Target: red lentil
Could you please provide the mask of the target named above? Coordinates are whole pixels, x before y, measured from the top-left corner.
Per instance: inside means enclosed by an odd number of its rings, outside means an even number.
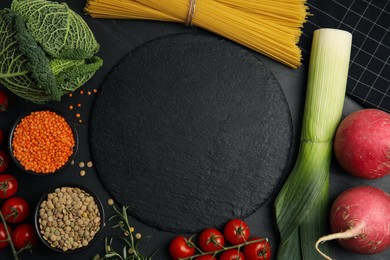
[[[81,107],[81,103],[78,103],[77,106],[80,107]]]
[[[84,92],[83,90],[80,90],[80,91],[81,96]]]
[[[54,172],[63,166],[69,159],[73,153],[73,149],[75,145],[75,141],[71,127],[69,125],[63,117],[52,111],[37,111],[30,114],[22,119],[20,123],[16,126],[12,141],[12,147],[15,157],[25,169],[37,173],[41,173],[45,174]]]
[[[69,97],[72,97],[74,95],[71,93],[69,93]]]
[[[71,104],[69,107],[70,111],[71,110],[74,108]]]
[[[76,113],[76,117],[79,118],[81,116],[80,113]]]
[[[90,95],[92,94],[91,91],[88,91],[87,94]]]
[[[97,89],[93,89],[93,92],[96,93],[97,93]]]

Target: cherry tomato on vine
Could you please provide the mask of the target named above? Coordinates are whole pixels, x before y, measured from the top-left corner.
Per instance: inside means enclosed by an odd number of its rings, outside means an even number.
[[[23,221],[28,217],[30,210],[30,208],[26,200],[23,199],[18,197],[12,197],[5,201],[1,209],[3,215],[7,222],[12,223],[19,223]]]
[[[8,168],[9,164],[9,158],[7,154],[3,151],[1,149],[0,154],[0,173],[5,171]]]
[[[21,249],[29,245],[32,247],[36,246],[38,242],[37,234],[36,234],[35,230],[31,224],[22,224],[18,226],[14,229],[14,230],[11,237],[14,245],[17,250]]]
[[[224,252],[223,252],[219,258],[219,260],[245,260],[245,257],[243,253],[236,249],[231,249]]]
[[[218,230],[214,228],[209,228],[202,231],[199,236],[198,241],[200,247],[203,251],[208,252],[215,251],[223,248],[225,244],[225,240],[221,232]]]
[[[193,256],[195,253],[195,248],[193,243],[190,238],[186,238],[183,236],[177,236],[170,242],[169,249],[170,254],[173,259],[183,258]]]
[[[0,112],[6,111],[8,107],[8,95],[4,92],[0,90]]]
[[[246,260],[267,260],[271,259],[271,247],[267,240],[265,239],[262,241],[258,242],[244,246],[244,250],[243,250]],[[261,239],[262,238],[256,237],[252,238],[248,241]]]
[[[6,230],[4,225],[2,224],[4,223],[0,223],[0,249],[5,248],[9,245],[9,242],[7,241],[3,241],[8,239],[7,235]],[[10,233],[11,236],[12,234],[12,229],[8,226],[10,225],[6,225],[9,233]]]
[[[225,225],[224,230],[224,235],[226,240],[230,243],[234,245],[237,245],[246,242],[249,238],[250,234],[250,230],[247,224],[243,221],[239,219],[235,219],[231,220]]]
[[[217,260],[217,258],[212,254],[208,254],[210,255],[205,255],[196,257],[195,260]]]
[[[4,199],[14,196],[18,189],[18,182],[15,177],[9,174],[0,174],[0,199]]]

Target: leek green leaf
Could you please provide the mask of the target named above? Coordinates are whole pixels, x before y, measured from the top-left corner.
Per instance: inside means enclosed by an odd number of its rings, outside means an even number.
[[[314,260],[323,258],[315,252],[315,241],[325,233],[328,225],[328,201],[330,166],[333,148],[333,140],[337,127],[340,122],[344,103],[352,41],[352,35],[348,32],[336,29],[319,29],[314,32],[309,65],[307,89],[302,125],[301,140],[297,160],[291,173],[278,195],[274,205],[277,225],[281,238],[277,259],[281,260],[302,259]]]

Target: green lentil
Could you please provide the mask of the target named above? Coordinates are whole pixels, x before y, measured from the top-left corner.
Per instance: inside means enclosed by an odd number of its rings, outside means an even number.
[[[98,206],[92,196],[79,188],[73,187],[63,187],[57,189],[48,195],[46,200],[41,203],[39,213],[40,232],[48,243],[53,247],[59,248],[64,251],[74,250],[88,245],[100,229],[101,222],[102,222]]]

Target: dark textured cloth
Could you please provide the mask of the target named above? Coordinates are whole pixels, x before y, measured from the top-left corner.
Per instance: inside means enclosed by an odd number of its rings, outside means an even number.
[[[181,232],[195,232],[209,226],[220,226],[230,219],[245,217],[252,213],[264,203],[280,180],[288,161],[292,139],[292,128],[289,108],[282,90],[271,72],[249,52],[237,45],[217,37],[187,34],[180,34],[154,40],[132,51],[116,66],[103,83],[93,107],[90,126],[91,149],[98,175],[111,195],[121,204],[131,206],[130,213],[150,225],[165,230]]]
[[[390,4],[389,0],[332,0],[326,1],[308,0],[309,11],[312,15],[308,19],[304,26],[300,44],[303,49],[304,55],[304,63],[308,64],[313,31],[320,28],[338,28],[352,33],[352,43],[351,58],[347,88],[347,94],[358,102],[367,107],[378,108],[390,113],[390,35],[389,31],[390,25]]]

